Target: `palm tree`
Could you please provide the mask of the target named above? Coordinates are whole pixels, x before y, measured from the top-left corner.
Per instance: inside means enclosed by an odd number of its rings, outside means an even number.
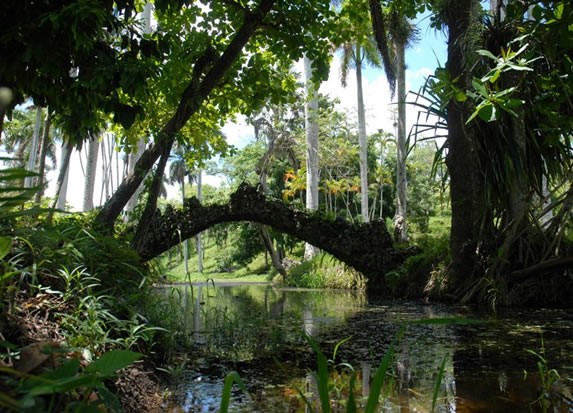
[[[40,144],[40,138],[42,122],[42,108],[39,106],[36,107],[36,113],[31,144],[30,150],[28,154],[27,169],[29,171],[36,171],[36,164],[39,146]],[[25,178],[25,187],[30,187],[34,186],[35,182],[35,177],[29,177],[31,176]]]
[[[168,182],[172,184],[176,183],[180,185],[182,198],[182,203],[184,203],[186,197],[185,188],[185,179],[188,175],[191,180],[183,153],[184,155],[184,149],[178,145],[175,151],[175,159],[170,163],[169,176]],[[188,241],[187,239],[183,241],[184,266],[186,275],[189,274],[189,263],[188,265],[189,258]]]
[[[367,141],[366,132],[366,127],[362,79],[362,65],[369,64],[380,67],[381,63],[376,49],[376,45],[365,15],[360,21],[355,21],[350,23],[353,27],[354,38],[350,41],[344,42],[342,46],[341,82],[344,88],[347,86],[347,82],[348,72],[350,68],[355,68],[357,87],[358,136],[359,140],[360,178],[361,184],[361,214],[364,222],[369,222],[368,189]],[[346,7],[356,7],[347,3]]]
[[[378,49],[382,58],[382,62],[392,94],[394,93],[396,82],[398,91],[397,150],[396,213],[394,219],[395,231],[395,238],[401,242],[407,241],[408,237],[406,220],[407,216],[407,192],[406,161],[408,150],[406,135],[406,125],[405,54],[405,49],[417,39],[417,30],[404,13],[399,4],[392,3],[383,11],[379,0],[369,0],[369,4],[372,26]]]
[[[417,39],[417,30],[405,16],[397,8],[392,8],[389,13],[388,18],[389,22],[388,26],[390,39],[395,56],[395,63],[397,79],[398,108],[397,129],[397,149],[396,192],[396,211],[394,221],[394,232],[396,240],[400,242],[404,242],[408,241],[407,221],[407,186],[406,163],[408,152],[408,144],[406,134],[406,94],[405,73],[406,69],[405,58],[405,49]]]

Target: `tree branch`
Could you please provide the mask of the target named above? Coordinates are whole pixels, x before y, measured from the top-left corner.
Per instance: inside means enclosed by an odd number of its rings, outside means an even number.
[[[133,172],[124,179],[115,192],[102,208],[96,218],[96,222],[105,228],[112,229],[115,221],[148,172],[153,166],[166,146],[171,147],[175,139],[176,135],[194,113],[197,112],[203,102],[217,85],[222,81],[225,75],[239,56],[246,44],[254,34],[274,5],[276,0],[261,0],[259,6],[251,13],[246,14],[243,23],[223,53],[218,59],[214,59],[209,49],[198,59],[194,67],[194,74],[182,96],[176,112],[160,131],[156,143],[151,147],[145,150],[136,163]],[[196,74],[202,74],[208,66],[212,66],[199,83]]]

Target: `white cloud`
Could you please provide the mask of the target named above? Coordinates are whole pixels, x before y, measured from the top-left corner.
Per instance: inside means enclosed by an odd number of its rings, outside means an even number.
[[[232,145],[240,149],[247,145],[251,141],[253,140],[254,130],[252,126],[248,124],[246,117],[242,115],[238,115],[234,121],[227,122],[222,129],[223,134],[227,137],[227,142]]]

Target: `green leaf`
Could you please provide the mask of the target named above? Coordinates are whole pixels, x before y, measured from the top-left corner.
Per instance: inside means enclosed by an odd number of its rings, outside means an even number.
[[[432,408],[431,412],[433,413],[435,411],[436,403],[439,393],[440,389],[443,379],[445,368],[446,359],[446,355],[445,355],[441,363],[437,378],[435,382],[432,400]]]
[[[134,362],[140,359],[143,355],[139,353],[126,350],[114,350],[105,353],[96,360],[86,367],[85,371],[99,373],[105,376],[113,375],[117,371],[128,366]]]
[[[479,117],[483,120],[487,122],[489,122],[493,121],[497,119],[497,111],[495,107],[492,102],[484,102],[484,104],[479,106],[481,106],[482,107],[478,107],[477,112]]]
[[[246,388],[241,378],[237,372],[232,371],[226,375],[224,380],[223,395],[222,393],[221,403],[219,411],[221,413],[227,413],[229,408],[232,386],[235,382],[239,385],[240,389],[248,395]]]
[[[484,97],[487,98],[489,97],[489,94],[486,88],[479,78],[478,79],[474,78],[473,80],[472,78],[472,85],[477,92]]]
[[[385,380],[388,369],[392,361],[394,354],[394,347],[390,346],[380,364],[374,375],[371,385],[370,389],[370,393],[364,413],[374,413],[379,402],[380,396]]]
[[[466,101],[468,97],[464,91],[460,90],[459,90],[457,91],[456,92],[454,98],[457,102],[464,102]]]
[[[4,259],[11,249],[13,244],[12,238],[10,237],[0,237],[0,260]]]
[[[497,61],[498,59],[497,57],[487,50],[479,49],[481,50],[477,50],[477,52],[479,55],[487,57],[493,60]]]

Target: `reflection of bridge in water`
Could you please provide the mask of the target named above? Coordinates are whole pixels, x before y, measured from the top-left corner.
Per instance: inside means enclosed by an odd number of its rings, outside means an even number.
[[[163,214],[158,213],[150,223],[145,237],[138,248],[138,252],[143,259],[147,260],[155,257],[183,241],[219,223],[237,221],[249,221],[267,225],[311,244],[327,252],[348,265],[363,273],[368,281],[367,287],[371,290],[382,290],[384,286],[384,274],[400,265],[412,251],[396,248],[383,221],[376,221],[366,224],[353,224],[342,219],[329,219],[320,214],[291,209],[281,201],[268,199],[254,187],[243,184],[231,196],[229,203],[204,206],[195,198],[186,199],[183,209],[178,210],[168,207]]]

